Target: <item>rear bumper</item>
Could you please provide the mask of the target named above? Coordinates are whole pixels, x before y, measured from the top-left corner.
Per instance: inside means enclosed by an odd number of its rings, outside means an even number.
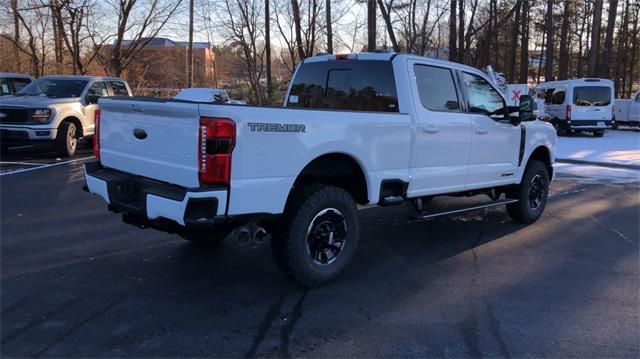
[[[613,120],[573,120],[570,122],[565,122],[565,126],[570,130],[588,131],[599,130],[604,130],[612,128]]]
[[[228,192],[226,188],[198,188],[190,189],[165,183],[107,168],[102,167],[99,162],[89,162],[84,165],[84,169],[87,191],[102,197],[112,211],[123,214],[123,218],[127,223],[143,226],[157,227],[161,224],[175,224],[178,228],[207,228],[225,220]]]

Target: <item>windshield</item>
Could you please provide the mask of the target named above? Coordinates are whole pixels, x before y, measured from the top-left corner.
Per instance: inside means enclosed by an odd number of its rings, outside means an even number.
[[[35,81],[23,88],[17,95],[20,96],[40,96],[54,98],[66,98],[79,97],[84,89],[88,82],[87,80],[67,79],[49,79],[43,78]]]
[[[606,106],[611,104],[611,87],[593,86],[584,86],[582,87],[575,87],[573,93],[574,103],[579,106]]]

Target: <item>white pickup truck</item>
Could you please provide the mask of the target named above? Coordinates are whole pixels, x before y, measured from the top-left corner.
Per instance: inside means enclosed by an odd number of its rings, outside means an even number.
[[[482,207],[478,205],[441,212],[430,212],[425,209],[426,200],[439,195],[472,196],[486,193],[490,200],[481,206],[506,204],[509,215],[518,222],[531,223],[539,219],[545,207],[555,159],[556,135],[553,126],[532,117],[532,98],[523,95],[519,108],[508,107],[502,95],[490,84],[482,72],[468,66],[403,54],[364,53],[345,55],[324,55],[305,59],[294,74],[283,109],[138,98],[101,98],[101,110],[94,149],[98,161],[85,164],[86,190],[103,198],[110,210],[123,214],[123,221],[142,227],[151,227],[179,234],[191,241],[214,241],[225,237],[232,231],[244,231],[247,225],[272,233],[271,245],[276,263],[289,276],[310,288],[329,282],[341,273],[351,259],[359,239],[358,205],[393,205],[412,200],[420,218]]]

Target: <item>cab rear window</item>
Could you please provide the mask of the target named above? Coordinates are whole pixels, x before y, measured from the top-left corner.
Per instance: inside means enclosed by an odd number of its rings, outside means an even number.
[[[288,108],[305,108],[365,111],[388,112],[398,112],[398,103],[392,65],[390,61],[372,61],[339,60],[323,62],[303,64],[298,71],[293,82],[287,103]]]
[[[573,91],[573,101],[575,105],[580,106],[606,106],[611,104],[612,90],[610,87],[596,86],[581,86],[579,87],[575,87]]]

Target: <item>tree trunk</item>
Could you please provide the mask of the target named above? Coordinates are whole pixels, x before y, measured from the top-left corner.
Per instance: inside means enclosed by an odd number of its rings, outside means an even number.
[[[543,55],[545,51],[546,31],[546,25],[543,29],[542,37],[542,41],[539,59],[538,66],[537,74],[537,78],[536,83],[540,83],[541,74],[542,70],[542,63]],[[546,60],[545,58],[545,62],[546,64]]]
[[[623,21],[620,27],[618,37],[618,42],[615,67],[614,84],[616,91],[618,97],[622,96],[622,80],[625,76],[624,64],[626,57],[625,51],[628,33],[629,11],[629,0],[627,0],[624,9],[623,17]]]
[[[331,5],[331,0],[326,0],[326,15],[327,37],[327,53],[332,54],[333,54],[333,39],[332,26]]]
[[[298,55],[300,61],[306,57],[303,46],[302,42],[301,25],[301,21],[299,5],[298,0],[291,0],[294,24],[295,30],[296,44]]]
[[[193,87],[193,43],[194,21],[194,0],[189,0],[189,42],[187,52],[187,67],[186,71],[187,79],[187,88]]]
[[[514,83],[516,74],[516,63],[517,49],[519,33],[521,12],[522,0],[517,0],[516,4],[515,17],[511,31],[511,46],[509,67],[508,78],[508,83]]]
[[[528,83],[529,65],[529,53],[528,49],[529,45],[529,0],[523,0],[521,9],[522,13],[521,18],[521,27],[520,34],[521,32],[520,55],[520,66],[519,83]]]
[[[267,92],[267,96],[271,102],[272,90],[272,85],[271,52],[270,25],[270,0],[265,0],[265,58],[266,72]]]
[[[546,46],[547,48],[545,58],[545,82],[553,80],[553,65],[555,44],[554,43],[554,33],[553,14],[553,10],[554,0],[547,0],[547,5],[545,25],[546,29]]]
[[[598,63],[597,60],[599,53],[599,49],[600,37],[602,14],[603,4],[603,0],[595,0],[595,1],[592,30],[591,35],[591,47],[589,55],[588,70],[588,75],[592,77],[597,76],[597,67]]]
[[[17,72],[21,72],[20,49],[20,44],[19,46],[21,40],[20,35],[20,21],[18,11],[18,4],[17,0],[11,0],[11,7],[14,23],[13,49]]]
[[[635,71],[634,71],[637,67],[638,56],[640,50],[638,47],[638,25],[640,14],[640,9],[637,5],[634,12],[635,14],[633,22],[631,45],[632,43],[631,52],[631,60],[629,73],[628,94],[627,99],[633,94],[633,87]]]
[[[603,51],[603,60],[600,65],[599,76],[606,78],[610,78],[611,68],[612,52],[614,31],[615,27],[618,3],[618,0],[610,0],[609,5],[608,17],[604,48]]]
[[[563,80],[568,78],[568,71],[570,59],[569,58],[569,38],[569,24],[571,20],[572,6],[573,8],[574,4],[572,0],[564,0],[564,6],[563,19],[561,27],[560,44],[559,64],[558,79]]]
[[[372,52],[376,51],[376,18],[377,14],[376,5],[376,0],[368,0],[367,3],[367,51]]]
[[[464,0],[459,0],[458,13],[458,30],[457,28],[458,40],[457,48],[458,60],[456,60],[460,63],[464,63],[465,59],[466,48],[464,47],[465,25],[465,17]],[[456,0],[451,0],[454,1]]]
[[[380,8],[381,13],[384,20],[391,43],[393,48],[396,53],[400,51],[395,35],[392,25],[390,17],[390,7],[388,10],[382,0],[377,0],[378,5]]]
[[[457,52],[457,48],[456,43],[457,39],[456,32],[456,23],[457,19],[456,14],[456,6],[457,2],[455,0],[451,0],[450,7],[449,31],[449,61],[456,61],[458,57]]]

